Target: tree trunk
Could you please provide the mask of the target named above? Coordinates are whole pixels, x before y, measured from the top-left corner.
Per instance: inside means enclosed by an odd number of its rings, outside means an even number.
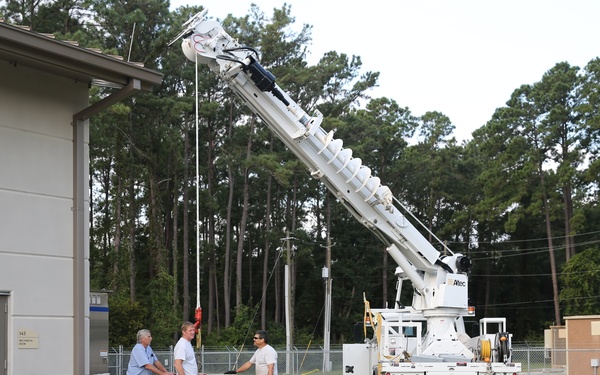
[[[190,310],[189,303],[190,298],[189,287],[189,216],[189,198],[189,163],[190,159],[189,154],[189,128],[186,126],[184,133],[184,152],[183,201],[183,245],[182,268],[183,296],[183,303],[182,320],[185,321],[189,320],[188,315]]]
[[[232,235],[231,231],[232,223],[232,215],[234,192],[235,178],[232,165],[229,162],[227,166],[228,180],[229,183],[228,187],[229,191],[227,204],[226,219],[225,255],[224,258],[223,285],[223,291],[224,311],[225,321],[224,323],[225,329],[231,325],[231,287],[230,289],[231,266],[230,262],[231,258],[231,241]],[[232,139],[233,125],[233,102],[230,103],[228,138]]]
[[[253,257],[248,255],[247,260],[247,279],[244,281],[247,286],[247,294],[251,299],[254,295],[253,290],[254,290],[253,286],[254,282],[253,273]],[[250,255],[252,252],[252,231],[247,231],[246,234],[247,240],[245,240],[245,244],[247,245],[247,249],[246,253]]]
[[[220,312],[220,306],[219,302],[220,300],[218,282],[216,267],[212,267],[214,268],[213,273],[215,287],[214,288],[214,294],[215,294],[214,298],[216,306],[216,310]],[[216,319],[216,323],[217,327],[221,327],[220,314],[217,314]]]
[[[543,194],[543,200],[545,216],[548,244],[549,253],[550,259],[553,293],[555,316],[555,325],[560,325],[561,321],[559,303],[559,299],[558,284],[556,270],[556,265],[553,246],[550,212],[548,205],[548,200],[545,188],[545,178],[541,163],[540,163],[538,171],[540,174],[541,186]]]
[[[178,300],[178,245],[177,237],[178,229],[178,196],[179,198],[178,190],[177,177],[175,173],[174,177],[173,192],[172,225],[172,230],[173,234],[172,243],[172,259],[173,265],[172,269],[173,281],[173,308],[174,316],[177,316],[177,309],[179,305]]]
[[[151,167],[148,173],[148,182],[150,199],[149,200],[149,227],[150,231],[149,235],[151,239],[150,242],[150,253],[153,257],[154,261],[149,264],[150,279],[161,271],[164,267],[164,258],[162,242],[160,232],[159,219],[160,221],[157,193],[158,186],[157,177],[154,170]]]
[[[209,306],[208,333],[211,333],[214,328],[214,321],[218,319],[219,314],[216,308],[218,305],[218,300],[216,300],[217,292],[216,269],[216,259],[215,218],[215,214],[211,205],[207,205],[207,220],[208,232],[206,233],[208,245],[208,257],[207,262],[209,266],[208,276],[209,280]],[[207,128],[207,141],[208,145],[207,150],[207,179],[206,186],[208,197],[213,197],[213,185],[215,180],[213,167],[214,163],[214,155],[215,141],[213,138],[212,125],[209,121]],[[200,295],[200,289],[196,292]],[[198,206],[201,203],[197,202]],[[199,175],[197,179],[199,182]],[[201,290],[201,284],[199,284]]]
[[[224,264],[223,281],[224,307],[225,321],[224,323],[225,329],[231,325],[231,293],[230,286],[231,266],[230,262],[231,252],[231,226],[234,191],[234,184],[235,178],[232,170],[232,166],[228,164],[227,168],[229,180],[229,191],[227,205],[226,231]]]
[[[565,228],[565,238],[566,242],[565,245],[566,257],[565,259],[567,263],[571,257],[575,255],[575,242],[571,226],[571,221],[573,217],[573,209],[572,192],[571,185],[567,183],[563,188],[563,195],[565,218],[564,216]]]
[[[282,322],[282,297],[281,299],[282,293],[282,289],[281,274],[282,276],[281,268],[281,264],[277,262],[275,271],[274,269],[275,275],[275,300],[274,317],[274,321],[278,324]]]
[[[236,309],[242,306],[242,265],[245,234],[249,208],[249,168],[248,166],[244,168],[243,206],[242,209],[242,214],[240,222],[240,228],[238,240],[237,253],[236,276]],[[250,160],[251,153],[252,139],[255,118],[254,116],[251,120],[250,130],[248,138],[246,154],[247,161]]]
[[[119,271],[119,255],[121,244],[121,222],[122,198],[121,194],[122,184],[122,179],[117,176],[116,178],[117,186],[116,197],[115,218],[114,222],[115,224],[114,247],[115,260],[113,263],[113,275],[111,284],[111,288],[116,292],[118,289],[119,281],[118,283]]]
[[[129,220],[129,240],[130,246],[129,269],[130,276],[129,280],[130,298],[131,303],[136,302],[136,271],[135,246],[136,242],[135,238],[136,212],[135,181],[133,174],[133,167],[130,171],[129,199],[131,203],[130,205]]]
[[[296,274],[295,249],[289,249],[291,257],[289,260],[290,284],[289,291],[290,307],[290,338],[291,348],[295,347],[294,346],[295,318],[296,284]],[[297,206],[298,184],[297,173],[294,177],[293,194],[291,204],[291,213],[292,223],[291,230],[293,234],[296,231],[297,215]]]
[[[265,231],[264,251],[264,255],[262,271],[262,284],[261,307],[261,329],[266,330],[267,316],[266,317],[267,297],[268,278],[269,272],[268,270],[270,246],[269,235],[271,228],[271,220],[270,216],[271,202],[272,178],[270,174],[267,181],[267,190],[266,199],[264,231]],[[273,150],[271,145],[271,154]]]
[[[269,233],[271,230],[271,187],[273,183],[273,178],[269,175],[267,182],[267,204],[265,208],[265,247],[263,265],[262,295],[261,299],[260,322],[261,329],[266,330],[267,324],[267,290],[269,278],[269,248],[270,250]]]
[[[111,185],[110,172],[110,166],[112,163],[108,162],[109,167],[104,172],[102,177],[104,181],[102,181],[103,188],[104,194],[104,216],[102,220],[102,233],[102,245],[103,254],[107,254],[109,249],[109,239],[111,223],[110,197],[110,189]],[[91,220],[90,223],[94,223]],[[90,177],[90,181],[92,180]]]

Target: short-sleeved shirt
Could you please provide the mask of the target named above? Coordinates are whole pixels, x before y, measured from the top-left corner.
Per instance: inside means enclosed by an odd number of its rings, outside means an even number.
[[[186,340],[185,338],[181,337],[177,343],[174,349],[174,360],[183,360],[182,365],[185,375],[198,375],[198,368],[194,351],[190,341]]]
[[[273,375],[278,375],[277,364],[277,353],[274,348],[267,344],[267,345],[257,350],[249,361],[256,366],[256,375],[268,375],[268,364],[274,364]]]
[[[126,375],[150,375],[153,373],[149,370],[145,369],[145,365],[149,364],[153,364],[158,360],[150,346],[144,347],[140,342],[133,347],[129,362],[127,371]]]

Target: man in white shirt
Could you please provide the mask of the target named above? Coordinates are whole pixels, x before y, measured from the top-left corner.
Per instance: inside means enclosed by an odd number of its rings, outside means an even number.
[[[191,342],[197,332],[192,322],[184,322],[181,327],[182,336],[177,343],[174,349],[174,363],[176,371],[176,375],[198,375],[198,368],[195,354]]]
[[[259,330],[254,334],[253,341],[254,345],[258,348],[250,360],[242,365],[238,369],[225,372],[225,374],[234,374],[248,370],[254,365],[256,365],[256,375],[278,375],[277,366],[277,353],[274,348],[268,344],[268,333],[263,330]]]

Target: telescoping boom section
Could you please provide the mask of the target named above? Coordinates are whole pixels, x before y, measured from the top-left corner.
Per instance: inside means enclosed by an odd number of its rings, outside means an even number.
[[[184,29],[171,44],[180,38],[183,52],[190,61],[206,65],[228,85],[231,89],[277,136],[305,165],[313,177],[320,179],[357,220],[372,231],[382,242],[386,250],[398,265],[397,274],[399,285],[408,278],[414,289],[412,307],[401,307],[398,288],[396,302],[392,308],[368,309],[369,320],[364,325],[374,332],[370,338],[366,335],[363,343],[347,345],[344,349],[344,372],[365,375],[378,374],[440,374],[444,373],[481,374],[511,374],[520,372],[520,364],[510,363],[510,336],[503,325],[496,334],[471,338],[464,333],[463,317],[469,316],[468,295],[468,276],[472,262],[463,255],[446,250],[447,255],[442,255],[405,217],[406,212],[392,193],[350,149],[343,146],[343,141],[321,127],[323,116],[318,110],[310,116],[282,89],[277,85],[275,76],[260,64],[258,51],[249,46],[242,46],[224,30],[220,23],[205,18],[206,10],[195,15],[184,25]]]

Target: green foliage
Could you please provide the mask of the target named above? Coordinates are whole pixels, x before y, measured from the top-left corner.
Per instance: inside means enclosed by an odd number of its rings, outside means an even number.
[[[84,26],[86,14],[86,10],[90,5],[90,0],[37,1],[30,0],[26,1],[7,0],[3,2],[6,5],[0,6],[1,18],[5,18],[11,22],[21,25],[27,25],[34,31],[44,33],[53,33],[60,39],[85,31]]]
[[[239,348],[243,345],[246,348],[253,348],[253,343],[252,338],[257,330],[261,329],[256,317],[259,306],[254,306],[251,308],[245,305],[241,305],[235,312],[233,322],[230,326],[206,335],[203,339],[203,345],[210,347],[220,347],[227,346]],[[272,346],[285,344],[286,340],[286,335],[285,326],[271,321],[266,327],[269,334],[269,342]]]
[[[174,281],[173,276],[164,271],[162,271],[150,281],[148,286],[149,290],[148,300],[149,322],[151,322],[149,328],[153,333],[153,347],[167,347],[173,344],[173,340],[174,334],[180,331],[181,320],[177,311],[173,309],[173,285]]]
[[[250,308],[244,305],[243,305],[236,309],[233,322],[229,327],[226,327],[217,333],[209,334],[204,341],[204,345],[213,347],[214,346],[230,346],[239,347],[244,344],[247,348],[248,344],[252,345],[252,338],[255,331],[259,329],[256,319],[256,307]]]
[[[135,345],[137,332],[141,329],[152,329],[149,325],[149,312],[147,308],[138,302],[131,303],[126,296],[114,295],[110,295],[109,300],[109,323],[110,327],[109,334],[109,346],[114,347],[121,345],[125,347],[131,347]]]
[[[563,269],[561,276],[561,281],[563,285],[560,294],[560,300],[565,308],[565,315],[597,315],[600,311],[600,271],[600,248],[596,246],[587,249],[573,256]]]
[[[109,303],[110,336],[109,341],[111,346],[122,345],[126,347],[133,346],[136,342],[136,332],[141,329],[148,329],[152,332],[153,338],[152,346],[156,348],[163,348],[173,345],[174,338],[179,331],[181,321],[172,308],[173,277],[167,274],[161,273],[149,282],[149,295],[145,298],[132,303],[127,295],[117,293],[110,296]]]

